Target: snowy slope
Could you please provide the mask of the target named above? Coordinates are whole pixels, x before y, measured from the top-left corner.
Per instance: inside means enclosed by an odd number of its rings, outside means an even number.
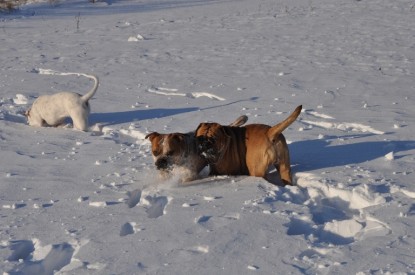
[[[288,0],[188,1],[101,1],[94,4],[82,0],[26,5],[18,12],[0,15],[0,150],[0,270],[7,274],[168,274],[415,274],[415,189],[414,184],[415,142],[414,135],[415,13],[412,1]],[[230,122],[243,113],[249,116],[249,123],[277,124],[301,103],[305,110],[284,133],[289,143],[296,186],[276,186],[260,178],[246,177],[210,177],[181,187],[176,176],[163,182],[154,167],[148,142],[143,137],[149,132],[185,132],[194,130],[201,121]],[[92,101],[91,132],[80,132],[69,128],[34,128],[26,125],[23,113],[39,95],[65,90],[86,93],[93,84],[83,77],[37,74],[39,68],[68,72],[94,73],[100,77],[100,88]]]

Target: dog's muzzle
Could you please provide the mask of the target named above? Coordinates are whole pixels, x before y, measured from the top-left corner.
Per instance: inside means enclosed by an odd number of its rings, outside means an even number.
[[[211,137],[201,136],[197,138],[198,145],[198,149],[200,153],[200,154],[203,158],[208,159],[214,158],[215,154],[214,146],[215,142],[215,139]]]
[[[168,164],[168,159],[166,158],[160,158],[156,160],[155,164],[157,169],[160,170],[167,170],[169,165]]]

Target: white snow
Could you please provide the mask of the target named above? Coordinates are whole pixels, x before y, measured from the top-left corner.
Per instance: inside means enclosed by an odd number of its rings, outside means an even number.
[[[176,92],[179,90],[172,88],[159,88],[153,87],[146,90],[150,93],[167,96],[180,96],[192,98],[205,97],[222,101],[226,100],[226,99],[210,93],[206,92],[198,92],[186,93],[182,93]]]
[[[146,39],[141,35],[139,34],[135,36],[130,36],[127,41],[130,42],[137,42],[141,40],[142,40]]]
[[[394,158],[394,152],[389,152],[389,153],[385,155],[385,158],[388,160],[394,160],[395,156]]]
[[[13,102],[17,105],[24,105],[28,104],[28,98],[24,95],[20,94],[16,94],[15,98],[13,98]]]
[[[289,0],[189,1],[76,1],[37,1],[14,12],[0,15],[0,240],[0,271],[4,274],[366,274],[415,274],[415,141],[414,136],[415,14],[413,1]],[[260,178],[241,176],[207,177],[184,185],[179,183],[181,169],[176,169],[172,178],[162,179],[154,166],[149,142],[143,138],[150,132],[190,132],[205,120],[228,124],[243,113],[249,117],[248,123],[277,124],[300,104],[305,108],[298,119],[284,132],[289,144],[295,186],[276,186]],[[53,72],[96,74],[101,79],[98,91],[91,101],[90,132],[72,130],[71,123],[59,128],[36,128],[27,126],[24,113],[38,96],[63,90],[86,93],[91,85],[86,78],[68,75],[57,75]]]

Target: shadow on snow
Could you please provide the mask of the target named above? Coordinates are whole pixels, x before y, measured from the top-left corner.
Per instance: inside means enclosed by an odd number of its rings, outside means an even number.
[[[91,3],[90,1],[80,0],[75,1],[58,2],[54,4],[44,3],[33,5],[23,7],[17,14],[31,15],[36,16],[74,16],[80,13],[83,16],[105,15],[110,14],[136,13],[154,11],[166,9],[182,8],[198,6],[202,6],[219,2],[216,0],[187,0],[165,1],[153,1],[144,3],[142,2],[134,2],[126,0],[114,0],[98,1],[95,3]]]
[[[145,110],[136,110],[115,112],[105,113],[90,113],[90,125],[97,123],[103,124],[105,126],[132,122],[140,120],[159,118],[175,115],[188,112],[198,111],[200,109],[195,107],[189,108],[167,109],[160,108]]]
[[[331,145],[329,140],[318,139],[316,140],[310,140],[295,142],[289,145],[290,153],[293,164],[296,164],[295,170],[298,172],[348,165],[361,163],[383,157],[392,151],[395,155],[395,160],[404,157],[401,153],[406,151],[415,149],[415,141],[372,141],[358,142],[347,144],[335,145]]]
[[[197,111],[201,111],[211,109],[227,106],[241,102],[248,101],[254,101],[258,99],[258,97],[252,97],[250,98],[231,102],[213,106],[202,108],[195,107],[181,108],[171,109],[161,108],[141,110],[135,110],[115,112],[105,113],[91,113],[89,119],[90,126],[96,123],[100,123],[104,126],[114,125],[117,124],[128,123],[140,120],[152,119],[165,117],[185,113]]]

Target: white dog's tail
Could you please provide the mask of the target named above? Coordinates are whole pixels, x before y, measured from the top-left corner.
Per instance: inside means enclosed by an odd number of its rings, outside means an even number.
[[[94,85],[90,91],[81,97],[81,99],[85,102],[86,102],[91,98],[93,97],[96,92],[99,85],[99,80],[97,76],[93,75],[83,74],[79,74],[81,75],[94,80],[95,81]]]
[[[58,75],[62,76],[71,75],[84,76],[88,78],[93,79],[95,82],[93,87],[89,92],[82,96],[81,95],[81,100],[85,102],[86,102],[91,98],[93,97],[96,92],[99,85],[99,80],[97,76],[93,75],[86,74],[82,73],[75,73],[69,72],[63,73],[65,72],[60,72],[48,69],[39,69],[34,71],[40,73],[38,74],[49,75]]]

